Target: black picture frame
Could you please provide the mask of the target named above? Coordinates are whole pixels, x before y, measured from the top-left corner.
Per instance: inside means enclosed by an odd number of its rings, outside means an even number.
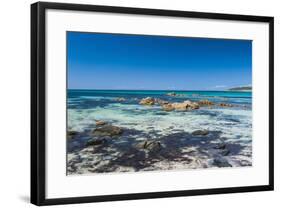
[[[274,111],[274,74],[273,70],[274,64],[274,18],[266,16],[254,16],[230,14],[223,14],[195,12],[153,9],[121,7],[101,6],[74,4],[56,3],[42,2],[31,4],[31,203],[38,205],[71,204],[74,203],[99,202],[106,201],[127,200],[153,198],[187,196],[213,194],[221,194],[241,192],[268,191],[274,189]],[[46,189],[46,177],[45,173],[46,161],[46,152],[45,147],[46,141],[45,134],[46,102],[45,63],[45,17],[47,9],[72,10],[78,11],[99,12],[146,15],[150,15],[176,17],[181,17],[226,20],[246,21],[255,22],[262,22],[269,23],[269,86],[269,166],[268,170],[269,174],[268,185],[256,186],[250,186],[230,188],[231,187],[209,189],[191,190],[171,191],[147,193],[135,193],[115,195],[91,196],[84,197],[62,198],[47,199],[45,191]]]

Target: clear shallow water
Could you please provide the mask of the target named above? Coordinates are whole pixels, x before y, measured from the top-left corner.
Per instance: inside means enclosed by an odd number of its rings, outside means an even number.
[[[240,152],[233,156],[238,156],[248,157],[247,160],[251,161],[252,122],[252,92],[207,91],[173,91],[182,96],[177,97],[173,97],[165,95],[170,91],[142,91],[120,90],[113,91],[111,90],[68,90],[68,97],[67,101],[68,107],[68,129],[74,130],[80,132],[89,131],[95,128],[95,120],[102,120],[123,128],[136,131],[141,132],[130,139],[133,141],[143,141],[149,139],[156,140],[163,137],[174,137],[178,133],[190,133],[196,130],[206,129],[212,132],[220,132],[219,139],[223,138],[227,142],[238,145],[242,147]],[[216,103],[227,103],[235,105],[235,107],[221,107],[215,106],[211,107],[202,107],[196,110],[182,112],[178,111],[164,112],[160,105],[148,106],[139,105],[139,101],[146,97],[152,97],[157,98],[171,102],[182,102],[186,100],[197,101],[207,99]],[[122,137],[115,142],[128,142],[128,138]],[[237,160],[237,157],[228,157],[230,163],[233,159]],[[122,98],[126,100],[118,102],[117,98]],[[247,152],[247,156],[243,153],[242,148]],[[234,166],[238,164],[232,161]]]
[[[165,95],[170,91],[140,91],[118,90],[114,91],[110,90],[68,90],[68,126],[72,129],[81,131],[88,126],[92,127],[95,119],[100,120],[111,121],[125,127],[133,125],[135,129],[144,130],[148,127],[153,127],[164,132],[166,128],[171,127],[187,131],[191,131],[197,128],[206,128],[212,130],[224,129],[224,134],[231,138],[236,137],[240,137],[246,139],[251,139],[251,112],[252,92],[246,92],[212,91],[178,91],[177,94],[183,95],[179,97],[173,97]],[[203,99],[207,99],[214,102],[220,102],[233,104],[239,107],[228,108],[218,107],[210,109],[207,107],[195,111],[179,112],[164,112],[160,106],[145,106],[139,105],[140,98],[151,97],[158,98],[172,102],[182,102],[186,100],[198,101]],[[117,101],[116,98],[125,98],[125,101]]]

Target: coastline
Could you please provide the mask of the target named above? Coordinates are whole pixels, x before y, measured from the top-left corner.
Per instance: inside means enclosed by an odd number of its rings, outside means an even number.
[[[68,141],[68,175],[113,172],[131,172],[165,170],[192,169],[252,166],[251,155],[251,94],[242,92],[242,98],[240,92],[224,91],[216,91],[213,95],[205,91],[183,91],[161,91],[152,95],[156,99],[171,103],[182,103],[186,100],[190,100],[189,104],[198,102],[203,99],[207,99],[214,103],[213,105],[202,105],[198,109],[174,110],[169,111],[163,110],[163,104],[144,105],[140,104],[141,100],[147,97],[146,91],[142,90],[132,94],[133,90],[128,93],[121,90],[113,91],[108,89],[106,94],[101,90],[87,90],[92,95],[80,93],[78,89],[72,94],[73,90],[69,90],[68,101],[68,123],[69,131],[77,132]],[[96,120],[105,122],[107,126],[113,126],[119,128],[122,133],[115,135],[102,135],[99,131],[103,127],[96,124]],[[176,96],[170,96],[162,92],[176,92]],[[203,135],[193,133],[197,131],[206,131]],[[87,145],[88,141],[93,141],[92,145]],[[223,103],[228,105],[219,105]]]

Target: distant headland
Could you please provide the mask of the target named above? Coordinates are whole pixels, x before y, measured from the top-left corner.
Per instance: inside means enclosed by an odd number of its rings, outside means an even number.
[[[252,91],[252,86],[242,86],[238,87],[234,87],[229,89],[231,91]]]

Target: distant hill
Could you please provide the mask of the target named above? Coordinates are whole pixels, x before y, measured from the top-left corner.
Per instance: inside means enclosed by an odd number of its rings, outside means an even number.
[[[228,90],[233,91],[252,91],[252,86],[241,86],[243,87],[237,87],[231,88]]]

